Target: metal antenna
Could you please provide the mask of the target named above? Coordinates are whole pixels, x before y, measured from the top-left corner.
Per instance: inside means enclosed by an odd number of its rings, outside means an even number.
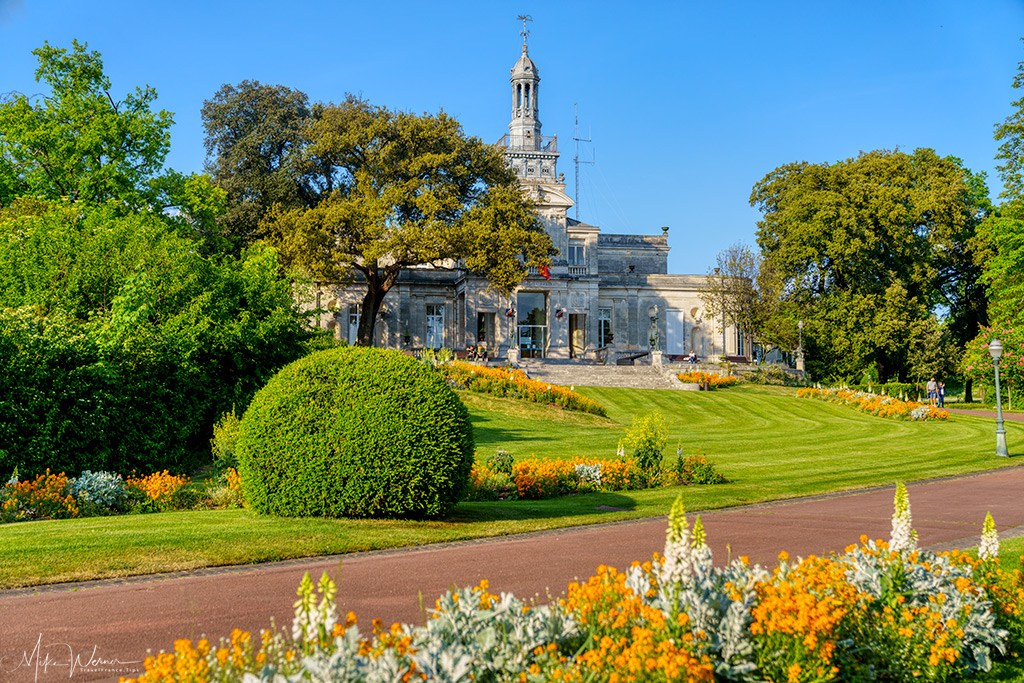
[[[585,139],[579,138],[578,115],[578,110],[577,103],[574,103],[574,109],[575,127],[573,141],[574,139],[574,158],[573,158],[575,170],[575,193],[574,197],[575,203],[575,219],[579,221],[579,208],[580,204],[579,197],[579,163],[594,164],[594,160],[588,161],[580,161],[579,156],[579,142],[592,142],[591,138]]]
[[[524,15],[518,15],[517,19],[523,21],[523,28],[520,33],[523,37],[523,42],[524,48],[527,43],[527,39],[530,33],[526,26],[527,21],[533,22],[531,15],[527,14]]]

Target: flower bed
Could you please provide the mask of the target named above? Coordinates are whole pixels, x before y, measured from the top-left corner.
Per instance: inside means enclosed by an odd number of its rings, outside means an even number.
[[[941,554],[918,549],[909,526],[909,504],[899,505],[899,492],[891,542],[862,540],[839,555],[793,561],[784,553],[772,571],[741,558],[716,568],[699,516],[691,529],[678,499],[673,509],[664,554],[624,572],[602,566],[589,581],[570,584],[566,598],[550,605],[530,605],[509,594],[492,595],[485,580],[477,587],[451,591],[439,598],[425,626],[375,624],[371,634],[363,636],[352,613],[339,620],[333,583],[325,574],[316,590],[307,574],[301,585],[290,635],[266,630],[259,637],[237,630],[219,644],[177,640],[174,652],[148,657],[140,681],[409,681],[503,680],[508,681],[709,681],[948,680],[990,670],[993,659],[1021,651],[1024,634],[1024,578],[1020,570],[1004,571],[988,551],[977,561],[960,552]]]
[[[606,416],[606,410],[602,405],[570,389],[530,379],[520,370],[508,367],[502,368],[492,368],[455,360],[451,360],[438,366],[451,386],[480,393],[487,393],[503,397],[517,398],[540,403],[556,405],[565,409],[585,412],[601,416]]]
[[[167,470],[143,476],[134,473],[126,478],[114,473],[85,471],[77,478],[69,478],[64,473],[52,474],[48,469],[46,473],[24,481],[19,481],[16,474],[0,490],[0,523],[41,519],[57,519],[129,513],[152,512],[194,508],[211,499],[217,488],[205,489],[192,485],[187,477],[170,474]],[[233,469],[227,469],[223,486],[231,490],[232,495],[226,497],[240,502],[240,486],[237,474]]]
[[[692,383],[707,384],[715,388],[726,388],[737,385],[740,381],[737,377],[723,376],[711,373],[699,371],[678,373],[676,376],[682,383]]]
[[[545,460],[530,458],[516,461],[504,451],[499,451],[499,455],[483,463],[474,464],[471,474],[470,490],[467,499],[473,501],[520,499],[543,499],[596,491],[615,491],[645,489],[653,486],[727,483],[726,479],[706,456],[699,453],[684,458],[680,450],[672,467],[662,464],[650,473],[645,473],[635,458],[620,455],[614,458],[576,458],[568,460]]]
[[[812,398],[847,406],[881,417],[921,421],[928,420],[946,420],[950,417],[947,411],[929,405],[911,401],[903,401],[892,396],[839,388],[812,388],[798,389],[797,396],[803,398]]]
[[[641,489],[646,486],[647,480],[633,459],[596,459],[576,458],[571,460],[550,460],[528,459],[513,462],[507,467],[500,469],[489,464],[475,464],[471,473],[469,500],[526,499],[542,499],[592,491],[612,491]]]

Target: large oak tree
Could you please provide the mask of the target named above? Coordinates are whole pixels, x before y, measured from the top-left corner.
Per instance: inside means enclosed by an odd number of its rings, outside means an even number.
[[[754,187],[750,202],[763,213],[756,234],[764,258],[773,266],[808,325],[804,335],[809,347],[808,366],[818,376],[851,374],[874,364],[883,377],[906,377],[909,370],[908,348],[918,343],[915,335],[925,334],[933,314],[943,306],[950,320],[981,315],[975,304],[977,271],[970,245],[985,208],[982,178],[965,171],[958,159],[938,156],[932,149],[917,149],[913,154],[884,150],[868,152],[834,164],[793,163],[775,169]]]
[[[201,113],[205,132],[206,170],[217,185],[227,192],[227,208],[217,220],[222,234],[241,248],[261,237],[261,222],[275,205],[286,210],[314,206],[319,200],[329,173],[320,173],[316,167],[303,162],[305,143],[304,129],[315,118],[321,106],[309,104],[307,95],[301,91],[278,85],[269,85],[247,80],[237,85],[224,84],[211,99],[205,101]]]
[[[271,241],[277,245],[285,261],[323,282],[362,282],[365,286],[357,343],[371,346],[376,318],[384,299],[404,270],[422,265],[445,269],[463,268],[485,276],[498,291],[512,292],[527,274],[527,266],[548,265],[553,247],[500,150],[464,133],[459,122],[444,113],[419,115],[387,110],[351,96],[339,105],[325,107],[306,129],[305,172],[326,171],[323,197],[313,207],[274,211],[265,223]]]

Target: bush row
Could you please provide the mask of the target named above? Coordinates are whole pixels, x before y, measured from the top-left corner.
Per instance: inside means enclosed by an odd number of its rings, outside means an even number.
[[[606,416],[606,410],[602,405],[570,389],[530,379],[520,370],[511,367],[493,368],[455,360],[450,360],[438,366],[451,386],[480,393],[487,393],[502,397],[518,398],[544,404],[556,405],[565,409],[585,412],[601,416]]]
[[[913,383],[888,382],[884,383],[847,385],[847,388],[854,391],[871,392],[877,394],[884,394],[895,397],[902,396],[909,400],[923,394],[924,392],[924,386]]]
[[[895,514],[894,535],[890,542],[863,539],[840,554],[792,561],[785,552],[771,571],[742,557],[716,568],[699,516],[691,528],[678,501],[673,508],[664,555],[621,572],[602,565],[588,581],[570,583],[566,598],[547,605],[529,604],[509,594],[490,594],[487,583],[443,594],[424,626],[394,624],[388,631],[375,625],[372,634],[361,634],[354,613],[338,618],[335,585],[325,574],[316,589],[307,574],[300,588],[290,635],[268,630],[260,638],[239,630],[220,642],[176,640],[174,652],[148,657],[140,683],[188,680],[231,681],[323,680],[340,681],[414,680],[425,681],[483,680],[552,681],[785,681],[801,683],[836,680],[939,681],[971,677],[982,678],[996,659],[1008,659],[1024,647],[1024,578],[1020,570],[1005,571],[987,549],[978,561],[961,552],[938,553],[917,549],[905,517]]]

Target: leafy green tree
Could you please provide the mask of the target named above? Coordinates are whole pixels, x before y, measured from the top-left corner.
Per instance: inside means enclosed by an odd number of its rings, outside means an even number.
[[[307,168],[331,168],[329,191],[314,207],[275,211],[267,222],[271,240],[280,250],[283,260],[323,282],[360,281],[366,285],[357,343],[371,346],[376,318],[383,300],[404,270],[418,265],[451,270],[459,266],[484,275],[500,291],[511,292],[527,274],[527,265],[546,265],[553,251],[550,240],[523,196],[517,180],[499,150],[463,133],[460,123],[443,113],[418,115],[376,107],[350,96],[342,105],[326,107],[308,130]]]
[[[39,99],[16,93],[0,104],[0,206],[10,206],[18,196],[92,204],[112,203],[127,211],[153,211],[192,236],[205,234],[211,217],[220,211],[224,193],[213,187],[205,176],[185,175],[162,169],[169,146],[172,115],[164,110],[152,111],[158,94],[151,88],[137,88],[120,100],[115,99],[99,53],[87,50],[87,44],[74,42],[70,51],[45,44],[32,52],[39,61],[35,79],[49,86],[49,93]]]
[[[316,338],[297,309],[291,282],[281,277],[276,252],[265,245],[255,245],[238,258],[206,258],[159,216],[146,212],[123,215],[111,205],[48,203],[23,198],[0,214],[0,395],[0,472],[18,466],[25,472],[40,472],[46,467],[76,472],[85,469],[190,469],[206,458],[210,427],[216,416],[233,405],[243,407],[275,371],[303,354]]]
[[[160,171],[169,147],[169,128],[173,121],[170,112],[153,112],[151,106],[157,96],[152,88],[139,89],[116,102],[99,53],[87,51],[87,45],[74,41],[71,52],[45,44],[32,52],[40,62],[35,74],[37,81],[44,81],[52,91],[40,103],[18,93],[0,109],[0,152],[9,166],[13,167],[29,192],[38,196],[95,202],[117,199],[128,201],[137,207],[145,202],[139,191]]]
[[[1000,197],[1008,202],[1024,202],[1024,96],[1012,102],[1013,110],[1004,122],[995,126],[994,138],[1001,143],[995,159],[1004,162],[996,165],[1004,184]],[[1024,61],[1020,61],[1012,86],[1016,90],[1024,87]]]
[[[1000,197],[1004,201],[979,228],[976,240],[976,262],[980,269],[979,284],[986,288],[989,300],[991,320],[1016,324],[1024,321],[1024,224],[1024,182],[1021,177],[1024,172],[1024,97],[1012,102],[1013,110],[1003,123],[996,125],[994,138],[1001,143],[996,159],[1004,162],[996,166],[1004,185]],[[1024,60],[1019,65],[1012,86],[1015,90],[1024,87]]]
[[[908,353],[908,375],[913,378],[918,385],[925,383],[930,377],[935,377],[942,381],[957,372],[961,353],[948,326],[942,325],[936,318],[932,317],[920,323],[921,331]]]
[[[857,376],[873,362],[884,377],[906,377],[909,370],[907,350],[916,344],[935,308],[945,306],[965,330],[984,313],[970,303],[978,295],[974,284],[977,273],[972,243],[979,220],[985,213],[984,178],[968,173],[957,158],[939,156],[929,149],[918,149],[912,154],[880,150],[832,164],[793,163],[777,168],[754,187],[750,202],[763,213],[756,232],[763,258],[772,265],[807,324],[808,365],[820,376]]]
[[[994,383],[994,364],[988,350],[988,345],[995,339],[999,339],[1004,349],[999,362],[1001,384],[1007,397],[1011,389],[1024,386],[1024,334],[1016,327],[1001,322],[990,326],[983,326],[980,330],[978,336],[968,344],[961,362],[960,369],[966,379],[983,387],[992,387]]]
[[[707,314],[717,320],[724,314],[727,323],[741,328],[751,341],[768,351],[777,348],[789,351],[797,347],[798,335],[796,309],[785,290],[785,284],[771,263],[749,246],[738,243],[718,253],[717,266],[709,270],[700,294]]]
[[[216,184],[227,192],[227,210],[218,220],[222,233],[243,246],[260,236],[260,223],[275,204],[286,210],[315,205],[330,181],[329,174],[318,173],[316,165],[301,162],[305,143],[304,128],[314,120],[321,105],[310,106],[306,93],[279,85],[274,86],[246,80],[236,86],[224,84],[211,99],[204,102],[202,110],[207,158],[206,169]]]

